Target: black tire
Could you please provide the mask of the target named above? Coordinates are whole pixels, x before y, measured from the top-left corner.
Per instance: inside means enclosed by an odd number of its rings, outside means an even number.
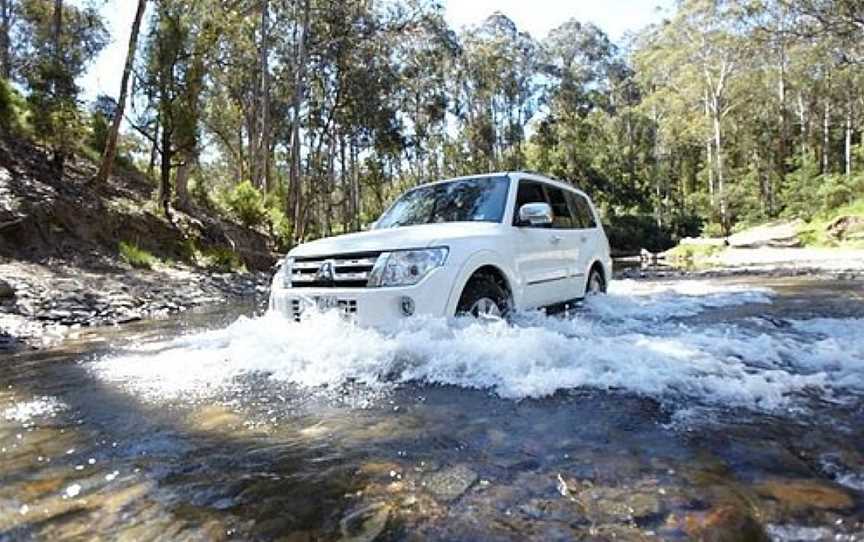
[[[509,315],[512,305],[510,295],[504,286],[494,276],[482,274],[471,278],[461,294],[456,312],[457,316],[481,317],[479,304],[483,303],[483,299],[494,302],[499,314],[489,313],[484,314],[505,318]]]
[[[587,297],[605,294],[607,291],[607,284],[603,274],[597,267],[593,267],[590,272],[586,284],[584,296]]]

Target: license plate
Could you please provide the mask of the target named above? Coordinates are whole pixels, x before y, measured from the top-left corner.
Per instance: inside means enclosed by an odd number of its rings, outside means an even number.
[[[319,311],[324,311],[334,309],[339,307],[339,303],[337,298],[333,296],[319,296],[314,298],[315,305]]]

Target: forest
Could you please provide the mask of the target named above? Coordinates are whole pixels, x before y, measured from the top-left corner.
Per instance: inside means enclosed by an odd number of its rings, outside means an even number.
[[[566,180],[590,193],[601,209],[614,244],[637,240],[641,246],[662,247],[683,236],[727,234],[741,227],[781,217],[805,218],[854,202],[864,194],[864,6],[860,0],[681,0],[663,21],[615,41],[589,21],[568,20],[544,36],[531,36],[498,11],[477,26],[454,30],[445,23],[443,6],[431,0],[137,0],[137,11],[118,93],[85,104],[78,81],[110,39],[99,1],[41,0],[0,0],[0,128],[5,134],[31,140],[47,151],[60,175],[69,155],[85,154],[102,164],[93,184],[132,168],[147,174],[157,188],[153,209],[170,217],[174,208],[223,213],[271,235],[282,250],[302,240],[361,229],[375,218],[398,193],[417,184],[446,177],[500,170],[529,170]]]

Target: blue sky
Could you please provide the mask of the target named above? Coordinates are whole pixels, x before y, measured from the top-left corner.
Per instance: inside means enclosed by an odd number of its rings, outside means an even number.
[[[586,22],[592,22],[608,33],[615,40],[620,39],[627,31],[634,31],[659,20],[669,11],[673,0],[444,0],[447,21],[456,28],[477,24],[495,11],[500,11],[515,21],[518,27],[529,32],[536,38],[541,39],[550,30],[571,18]],[[135,0],[106,0],[102,12],[106,19],[111,36],[111,42],[79,81],[84,90],[83,98],[89,101],[101,94],[118,95],[131,24],[134,16],[136,5]],[[85,0],[77,0],[81,5]]]

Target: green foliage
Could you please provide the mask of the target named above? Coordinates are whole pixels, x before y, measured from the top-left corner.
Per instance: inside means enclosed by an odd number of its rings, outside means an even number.
[[[278,250],[285,251],[290,247],[291,241],[291,223],[277,201],[275,205],[270,205],[268,209],[268,221],[271,235],[276,243]]]
[[[62,25],[59,35],[54,31],[55,9],[58,4],[36,0],[22,0],[19,9],[21,20],[21,35],[26,37],[26,42],[22,48],[21,77],[30,92],[27,99],[32,116],[31,120],[36,137],[50,146],[62,164],[62,156],[70,154],[85,137],[84,121],[78,108],[76,78],[83,74],[86,65],[107,44],[107,32],[96,7],[81,8],[63,2]]]
[[[246,268],[241,258],[233,251],[225,247],[214,247],[201,250],[201,261],[206,267],[223,272],[245,272]]]
[[[153,254],[141,248],[136,244],[132,242],[121,241],[118,246],[120,258],[128,264],[135,268],[151,269],[158,260]]]
[[[182,244],[181,250],[185,261],[191,264],[206,268],[214,271],[223,272],[247,272],[245,264],[240,256],[229,248],[202,244],[199,240],[188,238]]]
[[[798,237],[804,245],[818,247],[832,247],[840,245],[850,248],[864,248],[862,241],[840,242],[829,234],[829,225],[839,218],[851,216],[864,218],[864,196],[842,206],[824,210],[814,215],[808,222],[801,226],[798,232]],[[864,175],[858,178],[859,183],[864,181]]]
[[[614,253],[637,253],[642,247],[656,253],[666,250],[675,245],[670,232],[658,226],[655,218],[649,215],[620,215],[609,217],[608,224],[603,225]]]
[[[107,140],[109,129],[109,125],[104,116],[98,113],[92,113],[90,118],[89,143],[90,146],[99,153],[104,152]]]
[[[227,191],[222,196],[225,205],[230,214],[246,226],[254,228],[263,225],[268,217],[268,212],[265,202],[265,198],[263,194],[248,181],[243,181]]]
[[[166,0],[154,3],[135,69],[136,126],[143,133],[127,151],[146,164],[152,148],[164,149],[168,193],[178,164],[193,166],[188,189],[198,207],[219,211],[247,226],[269,232],[282,251],[298,240],[353,230],[372,221],[400,192],[423,181],[488,171],[529,169],[565,180],[587,191],[608,214],[613,245],[620,250],[663,250],[684,236],[721,234],[782,216],[816,220],[864,192],[864,157],[859,120],[864,42],[854,39],[829,2],[807,15],[802,3],[693,0],[676,3],[666,23],[645,28],[623,50],[595,25],[566,20],[540,41],[527,34],[501,12],[460,33],[448,27],[437,2],[397,0],[387,10],[372,2],[312,2],[313,17],[306,22],[300,4],[243,2],[240,10],[215,1]],[[18,0],[15,82],[26,88],[27,104],[15,105],[17,92],[0,85],[0,124],[28,118],[37,137],[59,153],[71,153],[82,140],[98,154],[103,148],[112,103],[100,97],[91,116],[77,111],[78,90],[74,83],[106,40],[98,11],[65,1],[60,52],[54,49],[53,2]],[[853,114],[853,176],[845,175],[844,115]],[[289,148],[295,128],[301,135],[299,154]],[[303,56],[296,37],[308,35]],[[826,109],[829,134],[823,134]],[[263,193],[265,176],[272,191]]]
[[[689,244],[679,244],[665,253],[666,257],[672,259],[690,262],[707,259],[723,251],[724,247],[717,245]]]
[[[29,122],[28,120],[29,112],[26,101],[22,97],[6,80],[0,77],[0,127],[10,133],[26,134],[29,127]]]

